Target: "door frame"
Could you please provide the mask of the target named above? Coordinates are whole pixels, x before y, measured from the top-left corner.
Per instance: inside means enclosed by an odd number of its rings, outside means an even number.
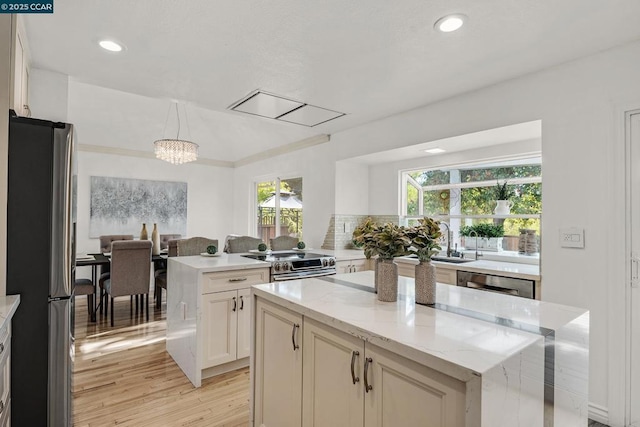
[[[610,359],[610,383],[615,383],[616,379],[620,378],[621,387],[616,387],[618,391],[609,386],[609,414],[613,415],[610,421],[617,423],[615,415],[616,409],[611,407],[616,398],[622,391],[624,399],[618,400],[624,402],[623,420],[625,427],[631,420],[631,374],[632,356],[631,352],[632,342],[632,313],[633,309],[631,296],[632,288],[632,221],[631,202],[632,166],[631,151],[632,147],[631,124],[632,116],[640,116],[640,109],[627,109],[624,113],[624,147],[625,181],[624,196],[625,204],[624,237],[625,253],[624,292],[619,295],[612,295],[612,301],[617,297],[624,299],[625,316],[624,331],[624,371],[622,379],[619,375],[611,375],[617,372],[613,367],[615,359]],[[615,326],[615,322],[611,322],[609,328],[610,332]],[[616,335],[620,335],[621,331],[616,331]],[[640,219],[636,225],[640,226]],[[640,394],[640,388],[637,393]]]

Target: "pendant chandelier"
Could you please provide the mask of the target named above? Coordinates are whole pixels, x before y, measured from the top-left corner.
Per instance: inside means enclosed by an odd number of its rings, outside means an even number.
[[[178,104],[175,102],[175,107],[178,123],[178,127],[177,134],[175,139],[161,139],[154,142],[156,158],[166,161],[173,164],[181,164],[197,160],[199,145],[187,140],[180,139],[180,116],[178,110]],[[165,125],[165,131],[171,108],[170,106]],[[188,120],[187,123],[187,133],[189,132],[188,127]],[[185,109],[185,121],[186,119],[186,107]]]

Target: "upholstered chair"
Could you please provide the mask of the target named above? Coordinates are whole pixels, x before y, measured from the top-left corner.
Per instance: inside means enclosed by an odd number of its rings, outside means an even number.
[[[99,237],[100,241],[100,253],[106,253],[111,251],[111,246],[112,242],[116,241],[127,240],[133,240],[134,236],[132,235],[102,235]],[[110,270],[110,265],[108,264],[106,265],[102,265],[100,268],[101,275],[107,274]]]
[[[99,237],[100,241],[100,253],[111,252],[111,246],[112,242],[116,241],[127,240],[133,240],[134,236],[132,235],[102,235]]]
[[[100,278],[101,299],[104,293],[103,304],[105,308],[105,316],[111,299],[111,326],[114,326],[114,298],[122,296],[136,296],[136,313],[138,308],[138,296],[142,296],[141,310],[144,311],[146,295],[146,319],[149,320],[149,303],[148,299],[152,253],[152,242],[147,240],[135,240],[131,241],[116,241],[112,242],[111,259],[111,271],[108,277],[104,275]]]
[[[181,239],[183,235],[177,234],[161,234],[160,237],[160,246],[161,250],[167,249],[170,240],[174,240]]]
[[[204,253],[209,245],[214,245],[218,248],[218,240],[201,237],[193,237],[191,238],[181,239],[176,242],[177,248],[177,256],[188,256],[199,255],[200,253]]]
[[[258,245],[263,242],[258,238],[247,236],[241,236],[232,239],[228,241],[228,253],[244,253],[250,250],[258,248]]]
[[[218,240],[199,237],[192,237],[194,238],[180,239],[173,239],[168,241],[168,257],[198,255],[201,253],[206,252],[207,247],[210,245],[214,245],[218,248]],[[154,274],[154,296],[156,309],[161,308],[162,300],[162,289],[167,289],[167,269],[157,269]]]
[[[297,237],[284,236],[281,236],[270,239],[270,247],[272,251],[290,250],[296,248],[299,241]]]
[[[92,317],[94,305],[94,296],[95,290],[93,282],[89,279],[84,278],[82,279],[75,279],[74,288],[74,297],[81,295],[87,295],[88,315],[89,313],[90,318]]]

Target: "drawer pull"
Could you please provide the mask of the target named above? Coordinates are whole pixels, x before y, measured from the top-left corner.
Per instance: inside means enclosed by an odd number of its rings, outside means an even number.
[[[235,312],[237,308],[237,302],[236,297],[234,297],[232,298],[233,302],[233,306],[232,311]]]
[[[291,335],[293,348],[294,351],[298,349],[299,349],[299,345],[296,344],[296,339],[295,341],[296,335],[296,331],[298,327],[299,329],[299,324],[293,324],[292,333],[292,337]]]
[[[352,379],[354,386],[360,380],[358,376],[357,378],[355,375],[355,360],[356,356],[359,356],[359,351],[354,351],[352,352],[351,365],[351,373]]]
[[[4,344],[2,343],[0,343],[0,354],[2,354],[4,352],[5,348]]]
[[[244,304],[243,296],[238,297],[240,298],[240,306],[239,310],[243,310]]]
[[[373,387],[369,384],[368,379],[368,369],[369,365],[374,361],[370,357],[365,359],[364,370],[364,380],[365,392],[368,393]]]
[[[241,277],[243,278],[236,278],[228,279],[229,282],[240,282],[245,281],[248,279],[245,277]]]

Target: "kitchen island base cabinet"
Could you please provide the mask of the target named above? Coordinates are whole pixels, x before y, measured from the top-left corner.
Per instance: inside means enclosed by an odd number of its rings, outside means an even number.
[[[254,425],[262,427],[300,427],[302,416],[302,359],[301,338],[302,316],[293,312],[258,299],[255,310],[255,363],[252,367],[254,390]]]
[[[341,426],[411,427],[416,426],[439,427],[456,427],[465,425],[465,383],[404,358],[350,335],[306,318],[303,323],[304,332],[303,347],[303,412],[303,427],[324,426]]]

